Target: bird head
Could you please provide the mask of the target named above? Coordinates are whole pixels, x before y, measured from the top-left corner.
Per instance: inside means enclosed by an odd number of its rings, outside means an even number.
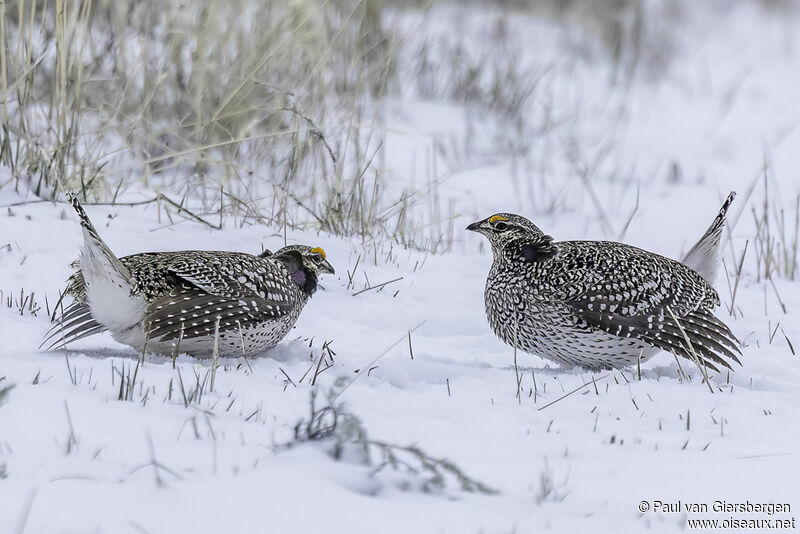
[[[300,260],[300,264],[306,269],[310,270],[317,274],[335,274],[335,269],[327,260],[325,251],[320,247],[313,247],[305,245],[290,245],[280,249],[270,255],[275,257],[288,256],[293,256]]]
[[[282,262],[286,267],[295,283],[310,296],[316,291],[319,274],[335,274],[335,269],[327,260],[325,251],[320,247],[312,247],[305,245],[290,245],[280,249],[269,256]]]
[[[534,261],[527,257],[541,259],[552,256],[555,252],[555,248],[552,237],[543,233],[539,228],[526,218],[515,214],[507,213],[498,213],[487,218],[473,223],[466,227],[466,230],[477,232],[485,236],[489,241],[496,257],[502,253],[508,244],[524,245],[522,252],[528,261]],[[515,250],[520,247],[514,246]]]

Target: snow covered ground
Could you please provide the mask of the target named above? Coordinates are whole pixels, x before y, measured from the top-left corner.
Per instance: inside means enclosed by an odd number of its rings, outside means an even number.
[[[610,86],[608,69],[577,61],[562,40],[564,29],[517,12],[508,15],[509,33],[542,65],[553,65],[544,81],[554,127],[541,130],[524,157],[498,156],[477,161],[452,155],[475,133],[471,117],[461,106],[426,100],[413,91],[387,104],[385,163],[397,188],[434,179],[438,199],[419,210],[452,207],[453,251],[434,254],[309,232],[289,232],[288,241],[323,246],[338,274],[326,278],[283,344],[257,358],[222,360],[210,388],[211,362],[180,355],[177,361],[148,355],[139,367],[137,354],[103,334],[77,342],[69,351],[41,352],[36,350],[48,325],[44,296],[52,306],[82,243],[79,227],[66,204],[32,203],[8,186],[0,190],[0,337],[0,388],[14,384],[0,410],[0,532],[365,532],[669,532],[687,528],[687,519],[792,519],[798,515],[800,364],[800,272],[764,279],[761,242],[792,255],[800,167],[798,18],[743,2],[723,13],[697,8],[684,23],[672,59],[659,78],[637,77],[632,84]],[[724,244],[727,270],[716,283],[723,303],[717,312],[744,343],[742,368],[712,377],[712,394],[688,361],[680,364],[692,380],[682,380],[674,357],[662,353],[637,370],[593,373],[561,368],[528,354],[516,355],[492,335],[483,312],[483,285],[492,257],[479,237],[460,232],[468,223],[497,211],[519,211],[558,239],[617,239],[676,258],[702,234],[730,189],[738,190]],[[201,248],[256,252],[283,245],[282,228],[226,224],[222,232],[192,221],[169,224],[150,206],[91,206],[86,209],[115,253]],[[418,474],[382,465],[381,447],[371,446],[371,465],[357,452],[358,431],[337,430],[349,444],[337,461],[330,453],[336,439],[297,441],[294,427],[308,418],[312,390],[320,408],[331,390],[374,442],[417,447],[435,459],[445,459],[493,492],[464,491],[458,478],[450,476],[440,488],[411,457]],[[654,503],[789,503],[791,512],[765,513],[656,511]],[[439,32],[466,22],[493,24],[474,10],[441,10],[431,15]],[[35,315],[17,306],[21,288],[42,307]],[[768,200],[770,238],[755,224]],[[537,96],[525,111],[538,120],[544,102]],[[736,264],[748,248],[735,293]],[[500,138],[489,131],[484,148]]]

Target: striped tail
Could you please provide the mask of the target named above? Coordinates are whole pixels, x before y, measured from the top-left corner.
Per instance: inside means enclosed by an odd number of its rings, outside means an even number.
[[[720,256],[719,247],[727,212],[736,195],[733,190],[728,196],[715,219],[700,239],[686,254],[681,262],[700,274],[709,284],[713,286],[719,270]]]
[[[74,302],[62,312],[61,316],[54,320],[39,348],[47,350],[65,348],[67,344],[83,338],[107,330],[104,326],[100,324],[93,318],[90,308],[84,302]]]
[[[142,317],[145,304],[141,299],[132,295],[131,272],[113,253],[100,236],[75,195],[70,193],[68,198],[79,217],[83,232],[84,243],[81,249],[80,270],[84,284],[86,298],[82,308],[67,308],[73,312],[82,311],[80,317],[76,316],[64,327],[68,329],[64,334],[65,338],[79,336],[88,332],[94,333],[100,327],[108,329],[113,332],[125,330],[138,325]],[[82,323],[75,322],[80,318],[84,319]],[[87,321],[90,318],[95,324]]]

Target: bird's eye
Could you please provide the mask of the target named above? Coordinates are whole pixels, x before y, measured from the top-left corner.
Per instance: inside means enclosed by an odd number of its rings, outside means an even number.
[[[316,263],[321,263],[322,259],[323,259],[321,254],[316,253],[311,255],[312,261]]]
[[[497,221],[494,225],[494,229],[498,231],[504,231],[508,229],[508,224],[502,221]]]

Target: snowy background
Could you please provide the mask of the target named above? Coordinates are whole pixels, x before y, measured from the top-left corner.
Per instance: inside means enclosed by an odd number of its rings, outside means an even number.
[[[92,6],[67,2],[3,4],[3,121],[0,168],[0,533],[339,532],[458,533],[675,531],[697,518],[790,519],[800,508],[796,481],[800,478],[800,303],[798,233],[800,210],[800,13],[790,1],[666,2],[655,1],[406,3],[375,1],[301,2],[118,3]],[[490,332],[483,310],[483,286],[492,258],[485,242],[462,228],[499,210],[522,213],[557,239],[614,239],[677,258],[700,237],[730,190],[738,191],[725,234],[719,313],[743,343],[743,367],[712,377],[713,394],[690,364],[661,353],[640,369],[594,373],[558,367],[532,355],[514,353]],[[63,200],[65,190],[78,190],[103,237],[116,254],[200,248],[257,252],[295,242],[324,247],[338,274],[326,278],[284,343],[257,358],[222,360],[213,380],[210,361],[141,356],[104,334],[79,341],[67,351],[37,351],[82,239],[78,224]],[[640,500],[712,504],[715,500],[790,503],[791,514],[702,514],[639,512]]]

